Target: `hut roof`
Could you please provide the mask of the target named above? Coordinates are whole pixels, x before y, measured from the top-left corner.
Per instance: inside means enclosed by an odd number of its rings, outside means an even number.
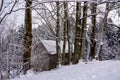
[[[50,54],[56,54],[56,41],[54,40],[41,40],[41,41],[47,50]],[[60,42],[61,52],[63,48],[63,41]],[[68,46],[67,48],[68,44],[67,42],[66,45],[66,50],[65,50],[67,54],[68,50]]]

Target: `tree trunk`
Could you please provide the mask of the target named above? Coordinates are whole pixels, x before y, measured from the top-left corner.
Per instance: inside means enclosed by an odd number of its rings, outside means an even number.
[[[100,43],[104,43],[103,42],[105,38],[104,34],[105,36],[105,31],[107,24],[107,19],[110,9],[110,7],[113,7],[108,4],[110,3],[106,3],[106,8],[105,15],[100,27],[98,34],[99,43],[98,46],[98,52],[97,50],[96,54],[97,52],[96,57],[97,55],[100,61],[102,58],[102,54],[101,54],[103,46],[104,45]],[[113,5],[114,5],[114,4],[113,3]]]
[[[87,26],[86,28],[87,24],[86,26],[87,20],[87,7],[88,3],[86,2],[84,2],[83,10],[83,14],[82,27],[82,40],[81,53],[81,58],[82,60],[85,56],[85,48],[86,38]]]
[[[67,2],[64,2],[64,28],[63,32],[64,30],[63,35],[63,54],[62,59],[63,57],[62,62],[62,64],[65,65],[65,55],[66,51],[65,53],[66,49],[66,45],[67,35]]]
[[[61,51],[60,48],[60,22],[59,15],[60,17],[59,10],[60,12],[59,2],[56,2],[57,11],[57,15],[55,16],[57,16],[56,27],[56,49],[57,57],[57,61],[58,65],[59,65],[61,61],[60,58]]]
[[[67,15],[67,35],[68,47],[68,55],[69,53],[68,60],[68,66],[70,64],[71,60],[72,53],[71,48],[72,47],[71,36],[70,37],[71,33],[70,35],[71,29],[70,31],[71,28],[69,18]],[[67,10],[67,12],[68,12],[68,11]]]
[[[26,74],[27,70],[29,70],[31,67],[30,56],[31,58],[31,51],[32,37],[32,17],[31,8],[30,8],[32,4],[32,0],[26,0],[26,4],[25,9],[26,7],[25,12],[25,29],[24,42],[24,48],[23,61],[23,73]]]
[[[2,80],[2,42],[1,31],[0,34],[0,80]]]
[[[81,38],[81,19],[80,21],[81,13],[81,3],[77,2],[76,7],[76,19],[75,32],[75,38],[74,49],[73,60],[73,64],[77,64],[79,61],[81,54],[80,48],[81,46],[80,40]]]
[[[94,2],[92,3],[91,4],[91,14],[93,15],[92,18],[92,27],[91,40],[90,50],[90,54],[89,59],[94,59],[95,57],[95,55],[96,51],[95,53],[96,47],[95,35],[96,31],[96,12],[97,6]]]

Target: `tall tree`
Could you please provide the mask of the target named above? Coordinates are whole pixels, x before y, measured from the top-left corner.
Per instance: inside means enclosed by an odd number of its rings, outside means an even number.
[[[91,2],[91,14],[93,15],[91,20],[92,24],[92,30],[91,35],[91,39],[90,52],[90,56],[89,54],[90,59],[94,59],[95,57],[96,43],[95,37],[96,29],[96,14],[97,4],[93,2],[92,4]]]
[[[32,15],[31,10],[32,0],[25,0],[26,3],[25,8],[26,8],[25,11],[25,29],[24,42],[24,48],[23,61],[23,73],[25,74],[27,71],[28,70],[31,68],[31,64],[30,59],[31,55],[31,51],[32,37]]]
[[[85,54],[85,49],[86,39],[87,25],[87,10],[88,6],[87,8],[88,2],[84,2],[83,10],[83,14],[82,27],[82,40],[81,44],[82,42],[81,47],[81,59],[83,59]]]
[[[0,80],[2,80],[2,35],[1,37],[2,31],[0,29]]]
[[[98,47],[98,51],[96,53],[96,57],[97,55],[100,61],[101,59],[102,53],[103,43],[103,42],[105,38],[104,34],[105,36],[106,25],[107,27],[107,21],[108,15],[111,9],[114,5],[115,4],[111,4],[110,6],[110,3],[106,3],[106,10],[104,16],[104,17],[101,24],[100,23],[100,27],[98,33],[98,37],[97,35],[99,42]]]
[[[68,15],[68,7],[67,10],[67,35],[68,47],[68,54],[69,52],[68,61],[68,66],[70,64],[72,56],[72,49],[71,49],[73,45],[72,44],[72,39],[71,41],[72,36],[71,35],[71,31],[70,20],[68,19],[70,19]]]
[[[75,37],[74,50],[73,60],[73,64],[77,64],[79,61],[79,59],[81,55],[80,46],[81,48],[81,41],[80,43],[81,35],[81,28],[82,30],[81,25],[81,19],[80,21],[81,13],[81,3],[79,2],[77,2],[76,7],[76,18],[75,31]]]
[[[105,33],[105,32],[107,25],[107,20],[110,9],[114,4],[111,6],[110,3],[106,3],[106,9],[105,14],[103,20],[103,21],[100,27],[101,29],[98,31],[104,34],[101,34],[101,38],[100,43],[103,43],[105,36],[104,37]],[[99,60],[102,60],[102,52],[103,44],[100,44],[99,49],[99,53],[98,51],[97,55],[99,58]]]
[[[66,46],[67,34],[67,2],[64,1],[64,20],[63,18],[64,22],[63,20],[64,24],[63,37],[63,54],[62,59],[63,57],[62,61],[62,64],[65,65],[65,54]]]
[[[61,54],[60,45],[60,20],[59,16],[61,15],[59,13],[60,9],[59,2],[60,1],[56,2],[57,12],[56,17],[57,15],[56,28],[56,47],[57,59],[59,65],[61,61],[60,60],[60,52]]]

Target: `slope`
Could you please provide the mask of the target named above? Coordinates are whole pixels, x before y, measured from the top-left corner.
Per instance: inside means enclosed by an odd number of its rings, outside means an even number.
[[[120,80],[120,61],[95,61],[93,62],[89,62],[88,64],[80,63],[76,65],[66,66],[62,66],[58,69],[49,71],[46,71],[39,73],[36,74],[31,71],[29,71],[27,75],[22,75],[21,78],[12,79],[15,80]]]

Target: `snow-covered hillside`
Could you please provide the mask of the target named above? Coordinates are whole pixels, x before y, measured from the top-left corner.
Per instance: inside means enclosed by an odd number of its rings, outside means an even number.
[[[36,74],[31,71],[29,71],[27,75],[22,75],[21,78],[12,79],[15,80],[120,80],[120,61],[103,61],[97,62],[99,61],[93,61],[95,62],[90,62],[86,64],[82,63],[76,64],[78,65],[64,66],[63,68],[63,66],[58,69],[53,70],[49,71],[46,71],[39,73]]]

